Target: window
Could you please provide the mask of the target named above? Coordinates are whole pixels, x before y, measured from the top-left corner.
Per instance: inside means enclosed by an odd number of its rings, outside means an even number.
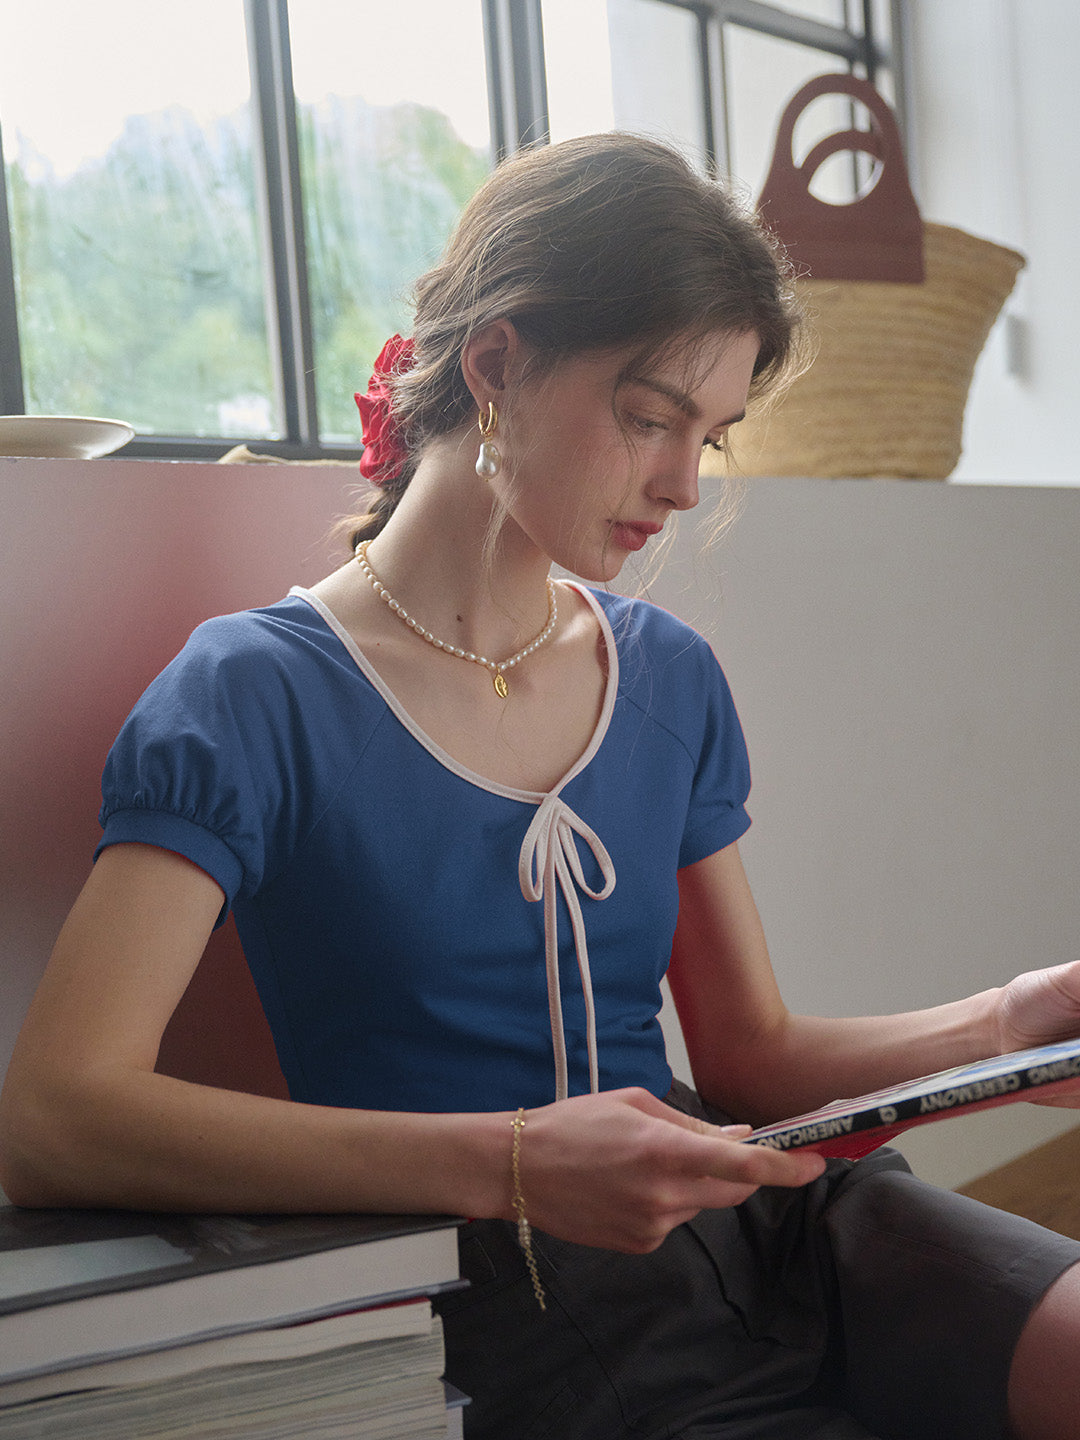
[[[0,63],[0,96],[25,407],[31,412],[120,415],[141,430],[220,435],[273,433],[271,349],[263,306],[243,10],[202,0],[164,12],[153,27],[140,22],[135,0],[100,4],[26,7],[4,23],[18,25],[22,44],[5,46]],[[34,55],[48,56],[51,84],[34,72]],[[62,47],[50,41],[59,27],[65,33]]]
[[[747,0],[542,0],[551,139],[614,127],[649,133],[678,145],[707,169],[732,176],[752,195],[759,191],[770,159],[777,121],[785,102],[807,79],[827,71],[853,71],[872,80],[897,110],[903,130],[903,86],[897,85],[900,5],[843,0],[790,0],[785,4],[762,4]],[[822,127],[815,137],[851,123],[850,111],[824,99],[806,119]]]
[[[124,454],[216,456],[239,440],[294,457],[358,454],[358,420],[352,400],[386,336],[407,326],[409,283],[435,258],[462,207],[498,155],[521,145],[614,127],[653,132],[680,145],[705,169],[734,173],[752,194],[761,183],[780,107],[802,80],[831,67],[870,75],[902,111],[894,22],[900,6],[877,0],[807,0],[771,5],[744,0],[400,0],[394,5],[328,0],[198,0],[149,12],[142,0],[48,0],[7,17],[8,42],[0,54],[0,131],[6,184],[0,187],[0,413],[85,413],[123,416],[139,433]]]
[[[491,166],[491,149],[482,14],[474,0],[432,4],[342,5],[339,0],[293,0],[290,17],[293,88],[299,132],[301,191],[320,435],[331,442],[356,438],[358,423],[353,391],[365,388],[372,361],[390,334],[407,331],[409,284],[435,261],[460,212]]]

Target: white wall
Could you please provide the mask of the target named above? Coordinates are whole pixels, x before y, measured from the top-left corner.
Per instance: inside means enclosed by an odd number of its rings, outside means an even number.
[[[701,556],[688,526],[652,595],[707,634],[728,672],[748,740],[754,779],[750,808],[754,823],[741,847],[785,998],[793,1009],[824,1014],[876,1013],[940,1003],[1002,983],[1021,970],[1077,959],[1080,930],[1080,583],[1080,490],[881,481],[751,480],[745,511],[716,554]],[[966,1182],[1080,1120],[1080,1114],[1023,1106],[925,1128],[901,1144],[927,1178],[954,1185]]]
[[[83,885],[99,835],[100,775],[109,745],[139,693],[208,615],[271,602],[295,583],[312,584],[342,558],[329,533],[336,519],[351,509],[357,478],[354,468],[146,462],[111,457],[95,461],[0,458],[0,745],[0,1075],[63,918]],[[219,950],[228,926],[212,942]]]
[[[1080,228],[1080,93],[1076,74],[1080,53],[1080,7],[1072,0],[909,0],[914,142],[913,183],[925,218],[953,224],[1024,252],[1028,265],[980,360],[966,413],[964,453],[954,480],[1068,484],[1080,482],[1074,421],[1080,393],[1077,381],[1077,346],[1080,333],[1080,275],[1075,258]]]

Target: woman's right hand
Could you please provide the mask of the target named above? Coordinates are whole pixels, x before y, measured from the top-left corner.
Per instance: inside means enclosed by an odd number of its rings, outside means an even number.
[[[826,1166],[823,1158],[809,1151],[787,1152],[742,1143],[750,1126],[719,1127],[674,1110],[643,1089],[629,1088],[593,1095],[575,1097],[527,1112],[520,1142],[521,1192],[530,1224],[553,1235],[580,1244],[634,1253],[654,1251],[673,1228],[705,1209],[738,1205],[762,1185],[799,1187],[817,1178]]]

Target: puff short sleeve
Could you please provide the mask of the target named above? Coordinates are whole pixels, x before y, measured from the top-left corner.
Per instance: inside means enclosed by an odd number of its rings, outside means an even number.
[[[295,827],[295,767],[288,756],[289,715],[295,712],[291,683],[279,664],[263,612],[214,619],[199,627],[181,652],[149,686],[131,712],[109,754],[103,775],[100,820],[104,832],[95,856],[111,844],[130,842],[148,843],[184,855],[214,879],[226,895],[219,924],[236,898],[255,894],[272,868],[280,864],[288,830]]]
[[[752,823],[746,809],[751,783],[750,767],[743,732],[724,673],[707,643],[697,636],[690,659],[698,673],[700,688],[695,687],[702,698],[695,717],[700,729],[696,738],[693,786],[679,854],[679,867],[694,863],[738,840]]]
[[[751,783],[750,766],[743,732],[726,677],[709,643],[701,635],[658,606],[614,597],[603,597],[619,645],[620,697],[637,720],[625,719],[620,739],[628,758],[627,773],[642,814],[650,818],[644,832],[655,843],[662,820],[678,827],[670,853],[680,869],[736,842],[751,824],[746,808]]]

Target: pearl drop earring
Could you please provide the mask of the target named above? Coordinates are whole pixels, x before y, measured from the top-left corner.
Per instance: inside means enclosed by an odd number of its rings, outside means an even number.
[[[475,467],[476,473],[482,478],[490,481],[498,474],[501,468],[502,458],[500,452],[491,439],[497,429],[498,417],[496,407],[489,400],[486,412],[480,411],[478,425],[481,437],[481,441]]]

